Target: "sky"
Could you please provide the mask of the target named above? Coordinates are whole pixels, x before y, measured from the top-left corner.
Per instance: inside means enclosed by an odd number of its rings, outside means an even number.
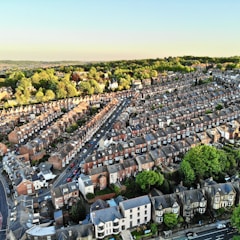
[[[240,19],[240,0],[234,0],[6,0],[1,0],[0,5],[0,60],[36,60],[47,61],[68,60],[91,61],[119,60],[157,58],[162,58],[170,56],[182,56],[186,55],[219,57],[240,56],[240,33],[239,29]]]

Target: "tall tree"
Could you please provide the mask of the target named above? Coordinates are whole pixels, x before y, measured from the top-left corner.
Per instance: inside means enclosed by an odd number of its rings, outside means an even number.
[[[152,171],[153,170],[145,171],[147,170],[140,172],[136,177],[136,183],[138,183],[143,190],[149,190],[151,186],[155,185],[159,185],[159,186],[163,184],[164,179],[163,175],[158,172]]]
[[[191,166],[189,162],[185,160],[183,160],[180,166],[180,172],[183,174],[184,184],[189,186],[192,185],[192,184],[195,180],[195,173]]]
[[[193,170],[195,174],[198,179],[206,178],[211,176],[216,175],[222,170],[220,160],[220,155],[218,151],[215,147],[206,145],[199,145],[193,148],[192,148],[188,151],[184,157],[183,162],[185,161],[189,163],[190,166]]]
[[[72,206],[70,212],[70,216],[74,222],[78,223],[80,221],[84,220],[86,217],[86,207],[83,200],[81,199],[77,201],[77,203]]]

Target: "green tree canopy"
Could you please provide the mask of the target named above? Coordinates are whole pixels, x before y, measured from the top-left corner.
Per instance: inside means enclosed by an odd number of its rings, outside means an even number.
[[[205,178],[216,175],[222,170],[220,160],[220,155],[219,150],[212,146],[204,145],[198,145],[198,146],[191,148],[186,154],[180,166],[180,171],[185,174],[184,176],[186,181],[187,180],[193,180],[193,174],[191,170],[191,169],[194,171],[196,178],[200,179]],[[187,173],[187,170],[191,171],[189,172],[191,173]],[[186,162],[190,163],[188,164],[184,163]]]
[[[231,222],[232,226],[236,227],[238,230],[239,233],[240,231],[240,205],[238,205],[233,211],[232,217],[231,218]]]
[[[157,185],[162,185],[164,179],[163,175],[158,172],[150,170],[148,171],[147,170],[140,172],[136,177],[136,183],[140,185],[141,189],[145,190],[149,190],[150,188],[150,186]]]
[[[86,217],[86,207],[83,200],[81,199],[77,201],[77,203],[72,206],[70,210],[70,216],[74,222],[78,223],[80,221],[84,220]]]
[[[178,223],[178,216],[176,214],[172,213],[165,213],[163,217],[163,221],[165,225],[169,228],[171,228],[175,227]]]
[[[184,161],[181,163],[180,172],[183,174],[184,178],[184,184],[190,186],[195,180],[195,173],[190,164],[188,161]]]

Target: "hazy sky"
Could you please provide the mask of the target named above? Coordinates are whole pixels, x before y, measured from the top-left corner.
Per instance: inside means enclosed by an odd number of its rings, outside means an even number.
[[[240,0],[235,0],[1,0],[0,5],[0,59],[23,60],[105,60],[151,58],[188,55],[207,56],[229,56],[240,55],[240,32],[239,28],[240,20]]]

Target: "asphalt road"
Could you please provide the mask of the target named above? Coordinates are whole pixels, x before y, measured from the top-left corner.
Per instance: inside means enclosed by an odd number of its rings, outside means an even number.
[[[0,240],[4,240],[6,239],[6,235],[5,230],[7,227],[8,211],[8,206],[5,193],[4,187],[1,181],[0,182],[0,210],[2,214],[3,218],[2,229],[0,232]]]
[[[230,228],[216,229],[218,228],[212,228],[205,231],[200,231],[196,232],[196,235],[187,237],[185,236],[186,237],[173,238],[176,240],[181,240],[185,239],[185,240],[189,239],[196,240],[228,240],[232,239],[234,235],[237,235],[237,230]],[[189,229],[189,232],[191,232],[191,229]]]
[[[193,239],[200,240],[227,240],[232,238],[236,232],[235,230],[231,231],[230,232],[229,228],[225,228],[223,229],[213,229],[203,232],[198,233],[198,237],[196,237]]]
[[[120,105],[113,113],[106,122],[106,123],[102,125],[100,129],[95,133],[90,142],[90,143],[89,147],[85,148],[87,152],[83,153],[84,148],[82,149],[81,150],[78,154],[71,162],[75,162],[75,166],[71,169],[69,170],[68,171],[69,167],[64,170],[53,185],[53,187],[56,187],[66,183],[66,179],[72,175],[73,171],[77,169],[82,161],[96,149],[96,146],[98,142],[111,128],[113,124],[117,118],[127,106],[130,102],[130,99],[126,98],[127,99],[124,99]],[[72,181],[76,179],[76,177],[72,177]],[[97,137],[98,133],[101,136]],[[44,196],[45,196],[49,193],[45,193]],[[94,142],[93,139],[97,139]]]

